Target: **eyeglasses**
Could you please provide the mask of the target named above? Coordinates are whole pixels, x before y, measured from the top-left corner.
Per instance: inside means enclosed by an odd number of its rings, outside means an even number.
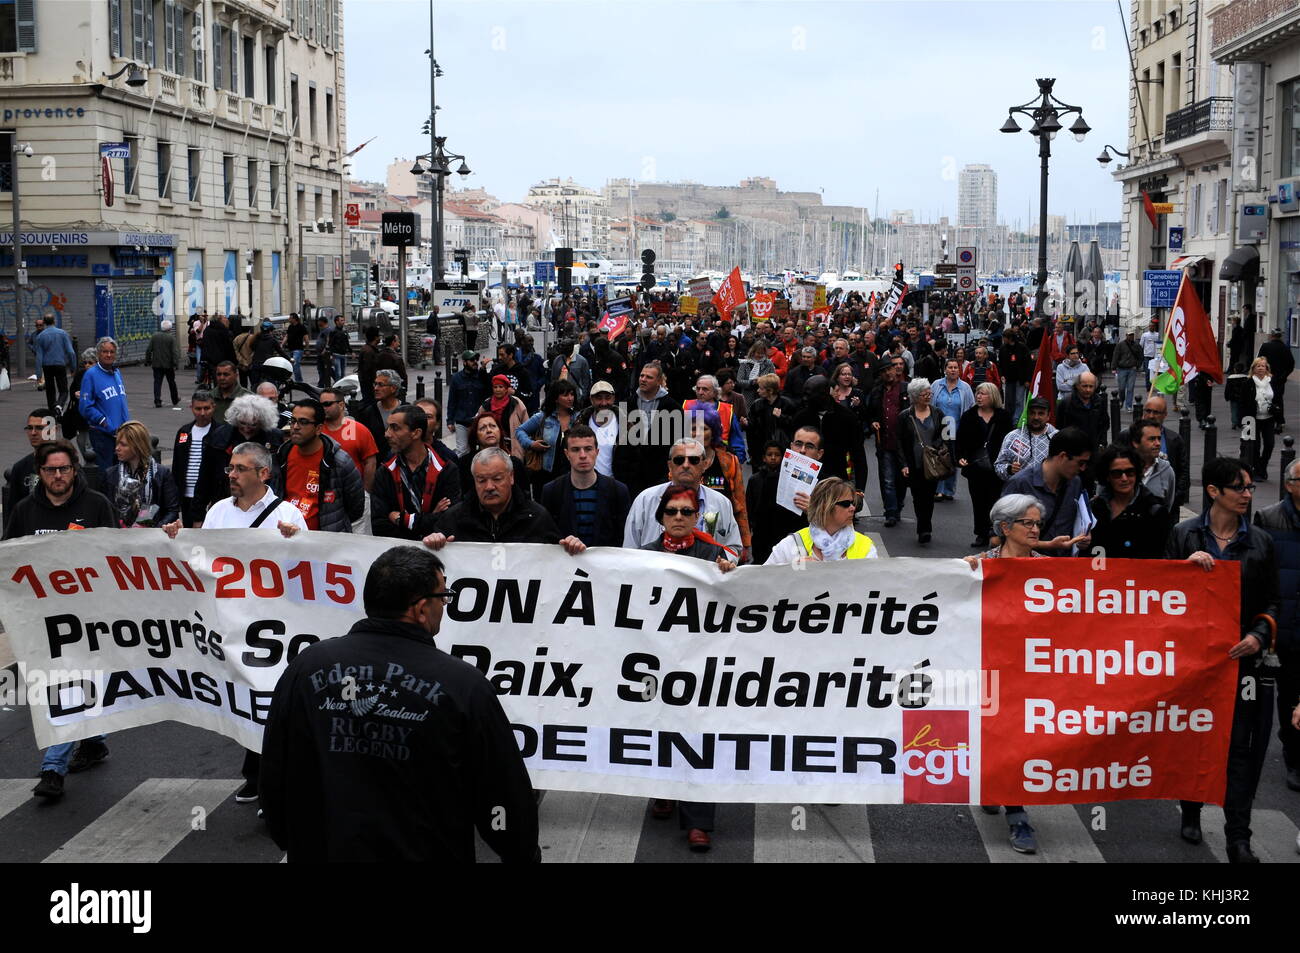
[[[1128,478],[1135,478],[1136,474],[1136,469],[1132,468],[1125,468],[1121,469],[1113,469],[1109,471],[1109,477]]]
[[[65,465],[61,466],[44,466],[40,467],[41,473],[64,475],[72,473],[75,468],[71,465]]]
[[[1257,488],[1256,484],[1234,484],[1222,487],[1222,489],[1231,491],[1242,494],[1252,494],[1256,492]]]
[[[834,505],[837,507],[848,509],[853,508],[855,504],[854,500],[851,499],[847,500],[837,500]]]
[[[1043,528],[1044,522],[1041,520],[1033,520],[1025,518],[1013,520],[1012,522],[1026,528],[1036,528],[1040,530]]]
[[[792,449],[799,450],[815,450],[819,449],[818,444],[812,442],[802,441],[792,441],[790,445]]]
[[[317,426],[317,422],[313,419],[293,417],[290,426],[311,427]]]
[[[696,508],[683,507],[679,508],[664,508],[664,515],[669,517],[686,516],[694,516],[697,512]]]
[[[344,402],[341,400],[336,400],[326,401],[322,400],[320,402],[323,407],[328,407]]]
[[[456,597],[456,593],[452,592],[433,592],[414,601],[412,605],[424,599],[436,599],[441,601],[444,605],[448,605],[452,603]]]
[[[255,472],[259,467],[240,465],[228,465],[223,468],[226,475],[229,475],[236,472],[241,474]]]
[[[681,466],[688,463],[695,466],[701,462],[702,457],[698,455],[678,455],[671,458],[673,464],[677,466]]]

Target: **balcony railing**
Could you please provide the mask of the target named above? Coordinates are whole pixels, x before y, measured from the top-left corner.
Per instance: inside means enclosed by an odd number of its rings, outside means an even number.
[[[0,84],[7,86],[20,86],[26,83],[25,66],[26,54],[20,53],[0,55]]]
[[[1166,119],[1164,140],[1166,145],[1208,131],[1230,131],[1232,127],[1233,109],[1232,97],[1212,97],[1170,113]]]

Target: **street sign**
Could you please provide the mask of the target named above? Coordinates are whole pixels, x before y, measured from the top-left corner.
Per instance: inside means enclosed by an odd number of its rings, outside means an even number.
[[[381,220],[381,244],[386,247],[409,247],[418,245],[420,240],[419,215],[409,212],[383,212]]]
[[[128,143],[124,142],[108,142],[104,143],[100,143],[100,153],[102,157],[113,159],[126,159],[130,157],[130,148]]]
[[[1168,230],[1168,247],[1169,251],[1183,251],[1184,243],[1185,226],[1171,226]]]
[[[1153,203],[1153,210],[1154,214],[1158,215],[1165,214],[1163,215],[1173,214],[1174,208],[1173,203]]]
[[[1144,270],[1142,281],[1142,291],[1143,307],[1169,308],[1174,305],[1183,275],[1181,268],[1176,270]]]
[[[1237,222],[1238,240],[1244,242],[1259,241],[1267,237],[1268,225],[1268,206],[1264,204],[1243,204],[1240,208]]]
[[[952,277],[945,277],[942,276],[933,278],[933,287],[937,289],[948,289],[954,287],[955,279]]]
[[[956,275],[958,270],[958,265],[955,263],[941,262],[943,263],[936,263],[934,267],[934,271],[936,275]]]
[[[929,275],[919,275],[918,288],[923,289],[927,289],[935,286],[936,282],[936,277]]]
[[[968,267],[974,267],[976,263],[976,248],[973,246],[959,246],[956,250],[956,262],[959,266]]]
[[[361,220],[359,203],[347,203],[344,218],[346,224],[350,227],[354,227],[359,225]]]
[[[974,275],[961,274],[956,279],[956,286],[957,290],[965,292],[972,292],[977,290],[977,283]]]

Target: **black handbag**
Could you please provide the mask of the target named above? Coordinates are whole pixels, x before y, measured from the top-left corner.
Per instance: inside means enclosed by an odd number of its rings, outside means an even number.
[[[916,418],[913,415],[912,422],[918,438],[922,443],[922,472],[927,481],[937,482],[945,479],[953,474],[955,470],[951,455],[946,443],[936,447],[925,443]]]

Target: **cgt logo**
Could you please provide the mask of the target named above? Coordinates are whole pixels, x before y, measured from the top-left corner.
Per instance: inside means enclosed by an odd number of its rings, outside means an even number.
[[[904,777],[904,803],[959,804],[969,803],[970,779],[969,714],[965,710],[951,711],[904,710],[902,766]]]

